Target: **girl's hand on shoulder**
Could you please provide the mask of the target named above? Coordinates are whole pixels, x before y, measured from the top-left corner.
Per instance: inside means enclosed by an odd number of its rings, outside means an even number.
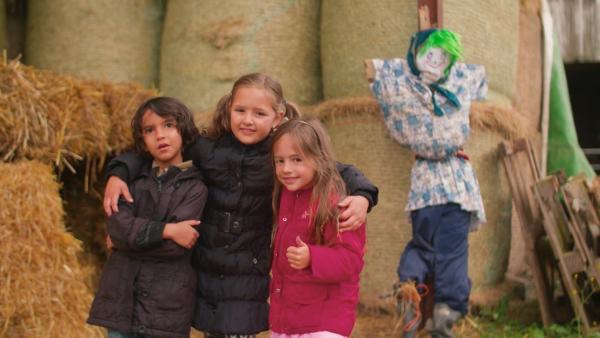
[[[310,263],[310,251],[307,244],[302,241],[298,235],[296,238],[296,246],[291,246],[287,248],[286,256],[290,265],[294,269],[301,270],[309,267]]]
[[[103,204],[104,210],[107,216],[110,216],[114,213],[118,213],[118,204],[120,196],[123,196],[129,203],[133,203],[133,199],[129,191],[127,184],[117,176],[111,176],[108,180],[105,187]]]
[[[108,251],[113,251],[111,250],[115,249],[114,243],[112,241],[109,235],[107,235],[106,238],[106,246]]]
[[[337,205],[341,212],[339,216],[339,226],[340,232],[348,231],[352,231],[357,229],[366,222],[367,213],[369,205],[369,201],[365,197],[356,195],[358,196],[348,196]]]

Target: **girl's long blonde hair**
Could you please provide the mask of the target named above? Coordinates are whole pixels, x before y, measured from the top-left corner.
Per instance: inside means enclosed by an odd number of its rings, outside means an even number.
[[[223,96],[218,102],[213,117],[212,124],[208,127],[207,136],[213,138],[217,138],[231,131],[231,127],[230,112],[232,103],[238,89],[244,87],[258,88],[266,90],[273,99],[272,107],[275,112],[283,112],[286,118],[291,119],[299,117],[299,112],[296,106],[290,103],[285,100],[282,87],[280,83],[266,74],[260,73],[253,73],[244,75],[234,82],[231,92]]]
[[[309,211],[315,244],[324,244],[323,235],[326,226],[335,226],[336,233],[339,229],[337,201],[344,197],[346,193],[344,183],[337,169],[331,141],[322,124],[316,120],[306,120],[298,118],[287,121],[277,129],[273,136],[273,147],[283,135],[289,134],[296,142],[303,155],[315,163],[315,175]],[[275,178],[273,197],[274,225],[275,232],[277,225],[279,204],[282,184]],[[274,160],[272,151],[272,162],[274,167]]]

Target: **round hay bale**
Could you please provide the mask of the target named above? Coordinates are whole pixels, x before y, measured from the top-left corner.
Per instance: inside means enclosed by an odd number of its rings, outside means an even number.
[[[404,57],[408,48],[410,37],[417,29],[416,3],[411,0],[375,0],[373,1],[323,1],[321,20],[321,53],[323,86],[324,98],[328,99],[371,94],[364,76],[363,59],[380,58]]]
[[[0,51],[2,51],[8,49],[7,30],[7,25],[6,8],[5,3],[4,1],[0,1]]]
[[[148,86],[156,85],[158,69],[159,45],[163,14],[163,2],[159,0],[132,0],[128,1],[110,0],[84,1],[62,0],[48,1],[34,0],[28,2],[28,11],[25,53],[27,63],[43,69],[50,69],[57,72],[91,78],[105,78],[115,82],[136,82]]]
[[[464,58],[465,62],[484,65],[486,69],[490,89],[511,99],[515,98],[519,32],[519,0],[446,0],[443,4],[443,10],[444,28],[454,31],[461,36],[464,49]]]
[[[400,255],[412,235],[408,215],[405,211],[410,183],[410,173],[414,160],[414,155],[391,138],[379,114],[377,103],[372,98],[351,98],[327,101],[318,106],[310,113],[323,119],[332,138],[338,160],[356,165],[379,187],[379,203],[369,215],[367,224],[368,234],[366,262],[361,281],[361,302],[367,306],[382,305],[379,296],[390,292],[392,284],[397,280],[396,270]],[[510,241],[511,200],[496,146],[501,140],[519,136],[520,131],[510,130],[521,121],[518,114],[506,109],[494,108],[481,104],[473,104],[471,113],[472,133],[466,149],[479,180],[488,221],[482,228],[470,235],[469,275],[473,282],[474,293],[496,285],[502,280],[508,261]]]
[[[405,57],[409,44],[411,35],[417,30],[417,15],[415,2],[407,0],[378,0],[361,2],[339,1],[323,1],[321,39],[324,98],[327,99],[371,94],[364,78],[363,59]],[[486,65],[491,95],[495,100],[509,102],[501,97],[514,98],[515,86],[518,32],[518,0],[486,1],[468,0],[448,0],[443,3],[444,28],[452,30],[461,35],[464,47],[465,62]]]
[[[82,253],[81,244],[65,228],[63,221],[64,212],[59,193],[59,185],[50,166],[34,161],[26,161],[15,163],[0,163],[0,170],[5,174],[0,177],[0,189],[5,202],[0,213],[0,286],[0,337],[103,337],[103,331],[96,327],[87,326],[85,322],[92,299],[92,293],[89,287],[90,279],[90,269],[81,265],[77,257]]]
[[[179,97],[196,111],[210,111],[214,108],[219,98],[231,90],[232,83],[243,74],[254,72],[266,72],[282,83],[287,99],[301,104],[316,103],[321,97],[319,58],[319,0],[270,0],[255,2],[240,0],[219,1],[215,0],[200,1],[192,0],[181,0],[168,2],[161,53],[160,88],[167,95]]]

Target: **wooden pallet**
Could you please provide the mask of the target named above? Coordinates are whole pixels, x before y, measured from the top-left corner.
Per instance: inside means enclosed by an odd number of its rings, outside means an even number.
[[[582,325],[584,333],[587,336],[595,332],[600,332],[600,323],[595,322],[593,314],[595,311],[591,297],[598,292],[598,271],[596,263],[597,258],[592,255],[586,241],[585,236],[590,220],[597,219],[590,197],[589,191],[584,186],[581,178],[567,182],[559,175],[554,175],[543,179],[534,184],[533,189],[543,215],[543,224],[559,268],[561,278],[565,291],[579,320]]]
[[[513,205],[517,213],[521,227],[529,267],[532,275],[541,315],[544,325],[549,325],[555,321],[553,311],[554,269],[552,261],[547,259],[547,241],[540,209],[531,188],[535,182],[539,180],[540,174],[530,142],[526,139],[520,139],[513,142],[504,141],[500,145],[500,151],[503,156],[503,162],[513,200]]]

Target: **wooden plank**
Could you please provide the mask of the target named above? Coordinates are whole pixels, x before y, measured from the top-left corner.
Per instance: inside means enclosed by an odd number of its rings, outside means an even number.
[[[548,269],[546,269],[547,257],[540,245],[543,240],[544,233],[541,214],[536,200],[531,189],[532,185],[539,177],[539,173],[529,141],[524,138],[513,142],[504,141],[500,145],[500,152],[503,156],[503,165],[505,169],[515,208],[522,228],[522,234],[525,246],[527,260],[531,271],[540,308],[543,324],[548,326],[554,322],[553,308],[552,275],[548,276]]]
[[[418,18],[418,24],[419,30],[424,30],[432,28],[443,28],[442,13],[442,6],[443,0],[417,0]]]

